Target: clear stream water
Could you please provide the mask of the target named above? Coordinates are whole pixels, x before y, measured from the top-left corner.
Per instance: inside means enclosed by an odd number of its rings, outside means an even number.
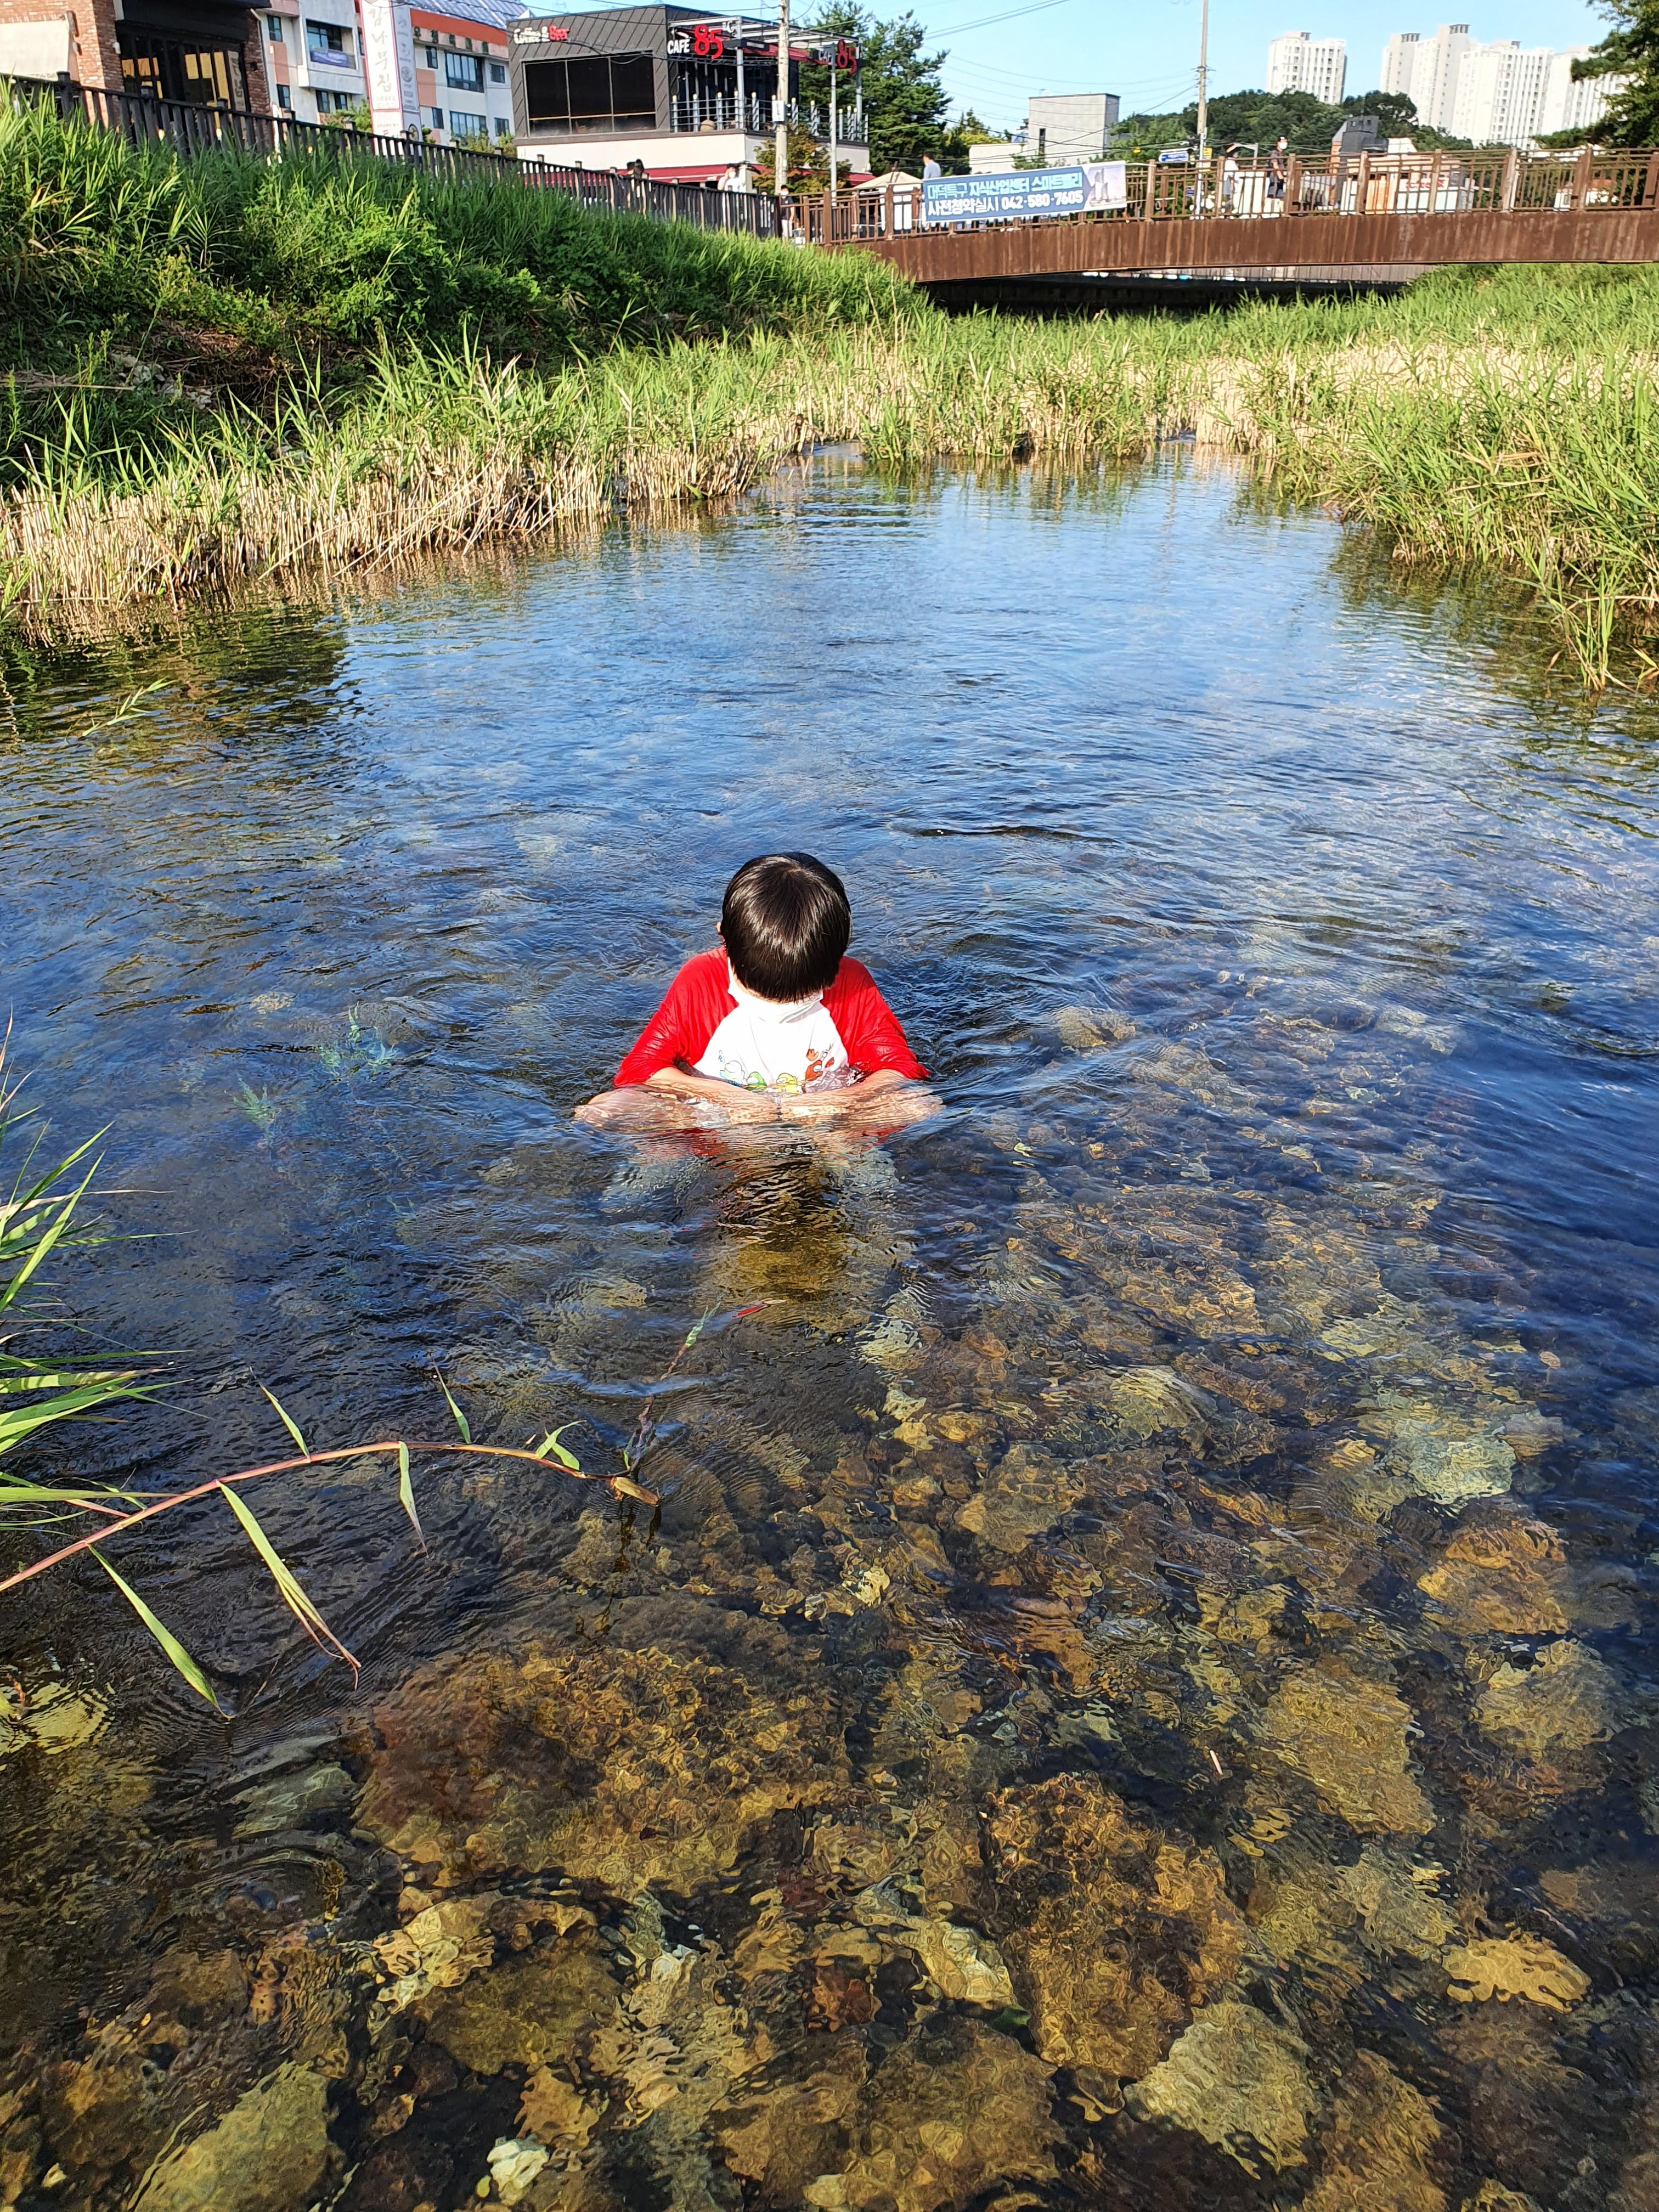
[[[1659,1732],[1654,1661],[1659,721],[1634,701],[1593,722],[1547,694],[1549,643],[1512,599],[1401,589],[1323,518],[1253,510],[1233,477],[1174,459],[1139,472],[886,486],[830,458],[726,519],[416,582],[351,608],[219,617],[167,644],[11,667],[0,771],[4,988],[19,1060],[62,1148],[101,1125],[112,1244],[59,1273],[63,1307],[98,1340],[165,1356],[163,1397],[35,1459],[161,1488],[280,1455],[265,1383],[319,1446],[452,1435],[439,1367],[482,1438],[518,1445],[550,1428],[602,1474],[644,1419],[655,1510],[524,1463],[415,1456],[422,1555],[384,1462],[355,1461],[248,1493],[362,1672],[312,1650],[219,1504],[121,1542],[119,1565],[209,1668],[228,1717],[212,1717],[86,1561],[2,1601],[0,2205],[381,2209],[1024,2206],[1632,2212],[1659,2203]],[[935,1075],[947,1112],[878,1147],[624,1146],[572,1127],[683,957],[708,943],[726,876],[754,851],[799,845],[846,875],[856,938]]]

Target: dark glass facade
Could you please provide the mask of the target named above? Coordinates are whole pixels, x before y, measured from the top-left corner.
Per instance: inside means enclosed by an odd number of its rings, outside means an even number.
[[[576,134],[653,129],[656,123],[653,60],[650,54],[620,54],[532,62],[524,68],[525,97],[531,127]]]

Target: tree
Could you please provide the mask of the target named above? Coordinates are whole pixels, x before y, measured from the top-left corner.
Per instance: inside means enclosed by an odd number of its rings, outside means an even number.
[[[946,125],[948,100],[940,76],[945,52],[925,53],[925,30],[910,12],[890,21],[875,21],[850,0],[836,0],[818,16],[812,35],[850,39],[860,47],[862,93],[872,169],[878,173],[896,167],[919,173],[926,156],[932,152],[947,170],[966,170],[966,142]],[[800,71],[800,98],[827,103],[829,70],[804,64]]]
[[[1586,57],[1574,61],[1572,73],[1575,81],[1615,76],[1628,80],[1611,94],[1606,116],[1596,127],[1596,136],[1609,144],[1641,147],[1659,144],[1659,0],[1601,0],[1605,11],[1616,26]]]
[[[827,144],[812,137],[806,131],[796,125],[787,131],[787,188],[791,194],[811,196],[827,191],[829,179],[829,155]],[[753,167],[754,190],[769,195],[775,191],[775,137],[769,133]],[[838,184],[850,187],[851,170],[848,162],[837,161]]]
[[[1418,125],[1414,106],[1407,96],[1375,91],[1345,100],[1340,106],[1329,105],[1301,90],[1275,94],[1257,89],[1219,95],[1209,102],[1206,126],[1212,152],[1238,144],[1258,146],[1263,156],[1283,136],[1291,152],[1304,161],[1322,163],[1328,155],[1331,142],[1347,118],[1360,114],[1375,115],[1382,137],[1410,136],[1422,150],[1468,146],[1468,143]],[[1119,157],[1153,158],[1165,147],[1194,143],[1197,134],[1196,103],[1176,113],[1123,117],[1112,136],[1109,152]]]

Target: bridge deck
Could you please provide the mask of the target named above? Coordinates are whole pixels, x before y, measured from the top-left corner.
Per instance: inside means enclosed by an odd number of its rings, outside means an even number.
[[[1221,220],[1042,222],[974,230],[922,230],[862,242],[918,284],[1062,275],[1160,272],[1292,276],[1301,268],[1328,272],[1362,269],[1370,274],[1457,263],[1634,263],[1659,261],[1659,208],[1650,210],[1341,215],[1285,221]]]
[[[1008,221],[929,223],[921,189],[871,191],[795,199],[791,211],[797,231],[814,244],[869,250],[921,285],[991,284],[1040,279],[1167,275],[1293,279],[1303,270],[1332,279],[1350,270],[1372,280],[1452,263],[1642,263],[1659,261],[1659,152],[1585,149],[1567,157],[1496,152],[1349,157],[1312,169],[1291,160],[1284,173],[1140,163],[1121,165],[1114,181],[1120,204],[1103,211]]]

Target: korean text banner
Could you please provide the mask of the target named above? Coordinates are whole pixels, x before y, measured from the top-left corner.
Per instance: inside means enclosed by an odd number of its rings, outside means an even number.
[[[1100,209],[1122,209],[1127,204],[1126,166],[1119,161],[1061,168],[994,173],[929,180],[922,187],[922,218],[925,224],[945,224],[1052,216]]]

